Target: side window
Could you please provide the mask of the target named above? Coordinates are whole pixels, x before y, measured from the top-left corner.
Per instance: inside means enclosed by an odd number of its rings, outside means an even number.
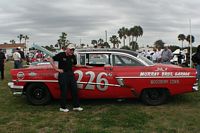
[[[110,54],[105,54],[97,53],[93,53],[91,54],[87,54],[86,58],[87,56],[87,65],[95,66],[99,66],[110,65]]]
[[[86,61],[85,54],[80,54],[80,65],[85,65],[86,63]]]
[[[113,65],[116,66],[145,66],[138,61],[134,59],[127,56],[121,55],[113,55]]]

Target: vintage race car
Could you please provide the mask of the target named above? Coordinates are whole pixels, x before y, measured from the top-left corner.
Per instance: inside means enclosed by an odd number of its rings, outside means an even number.
[[[114,98],[118,99],[125,98],[139,98],[145,103],[149,105],[159,105],[165,103],[168,97],[173,95],[196,91],[198,90],[198,86],[196,77],[197,73],[195,69],[191,68],[184,68],[179,66],[162,64],[155,64],[146,58],[141,56],[136,53],[132,51],[125,50],[119,49],[77,49],[75,52],[77,59],[78,64],[82,65],[86,65],[93,66],[90,68],[82,67],[78,68],[74,68],[75,78],[76,76],[78,88],[80,88],[79,95],[80,99],[91,99]],[[58,83],[58,73],[53,69],[49,62],[46,63],[39,64],[32,66],[27,67],[29,68],[13,69],[10,71],[12,78],[12,82],[9,82],[8,85],[12,90],[13,94],[17,95],[25,94],[29,102],[34,105],[41,105],[46,104],[52,99],[60,99],[60,91]],[[70,99],[70,92],[69,97]]]

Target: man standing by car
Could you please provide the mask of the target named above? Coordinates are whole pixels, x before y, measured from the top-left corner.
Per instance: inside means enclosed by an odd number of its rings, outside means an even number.
[[[165,46],[164,50],[162,51],[161,58],[161,63],[168,64],[170,64],[170,60],[172,59],[173,55],[171,50],[167,48],[169,47]]]
[[[0,49],[0,66],[1,78],[3,81],[4,77],[4,65],[6,61],[6,58],[4,52],[3,53],[2,49]]]
[[[69,85],[71,89],[72,100],[73,102],[73,110],[77,111],[81,111],[84,109],[80,107],[78,96],[78,91],[77,84],[75,78],[74,73],[72,69],[73,66],[76,66],[77,62],[76,58],[74,54],[75,46],[72,44],[70,44],[65,51],[66,52],[61,52],[57,54],[51,58],[50,57],[50,62],[54,69],[58,72],[59,72],[58,76],[58,80],[61,92],[60,106],[60,111],[64,112],[68,112],[69,111],[66,106],[67,106],[67,92]],[[58,63],[58,68],[55,64],[54,61],[57,61]]]

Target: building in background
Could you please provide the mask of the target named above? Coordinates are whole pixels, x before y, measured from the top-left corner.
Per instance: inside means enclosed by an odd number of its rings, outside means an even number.
[[[13,50],[14,49],[19,48],[23,51],[25,51],[26,47],[25,43],[21,43],[9,44],[5,43],[7,44],[0,44],[0,49],[4,50],[3,51],[3,53],[4,51],[7,57],[8,58],[12,56]]]

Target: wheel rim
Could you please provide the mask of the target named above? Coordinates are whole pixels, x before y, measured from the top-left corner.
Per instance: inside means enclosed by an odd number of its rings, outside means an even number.
[[[163,95],[157,90],[153,90],[152,92],[152,90],[148,92],[148,97],[153,100],[157,100],[161,98],[160,97]]]
[[[44,90],[40,88],[37,88],[33,90],[32,97],[35,99],[39,100],[44,98],[45,96]]]

